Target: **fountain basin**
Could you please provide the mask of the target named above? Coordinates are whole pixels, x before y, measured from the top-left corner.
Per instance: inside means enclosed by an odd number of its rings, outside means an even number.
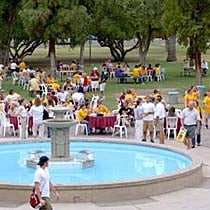
[[[56,184],[57,188],[61,194],[61,198],[60,202],[104,202],[121,201],[138,199],[167,192],[176,190],[181,189],[185,187],[191,187],[196,185],[201,182],[202,176],[202,163],[199,159],[191,157],[187,154],[186,154],[181,150],[176,150],[169,147],[150,144],[141,144],[131,143],[127,145],[123,142],[117,142],[121,145],[125,145],[125,146],[133,145],[138,147],[143,145],[146,148],[160,148],[164,151],[171,151],[185,156],[192,160],[192,164],[187,167],[177,171],[167,174],[157,176],[153,177],[143,178],[139,178],[123,180],[105,182],[101,183],[92,183],[60,184]],[[32,184],[22,184],[0,183],[0,200],[4,201],[20,201],[27,202],[28,195],[32,187]],[[125,165],[125,161],[121,163]],[[107,171],[107,175],[111,172]],[[53,177],[52,173],[51,175],[52,179]]]

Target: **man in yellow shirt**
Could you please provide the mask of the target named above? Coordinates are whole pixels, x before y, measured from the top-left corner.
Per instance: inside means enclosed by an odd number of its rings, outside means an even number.
[[[78,121],[82,124],[86,124],[87,125],[88,135],[91,135],[92,134],[92,130],[89,126],[89,121],[88,123],[87,117],[89,113],[87,108],[85,104],[82,104],[79,109],[77,113],[77,117],[76,115]],[[86,130],[84,130],[84,134],[86,135]]]
[[[135,68],[133,70],[133,78],[135,83],[137,83],[137,81],[139,78],[140,73],[140,69],[138,65],[135,65]]]
[[[210,89],[209,91],[208,89],[207,94],[204,99],[203,101],[204,107],[204,112],[205,124],[207,130],[208,128],[208,120],[210,117]]]

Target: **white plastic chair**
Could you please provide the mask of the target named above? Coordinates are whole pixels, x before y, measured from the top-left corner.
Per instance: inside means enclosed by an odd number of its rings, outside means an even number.
[[[43,85],[45,84],[40,84],[39,87],[40,87],[41,95],[43,98],[47,96],[48,91],[47,86]]]
[[[18,117],[18,122],[19,136],[21,140],[22,138],[21,134],[22,132],[22,127],[20,121],[20,117]],[[28,138],[29,134],[28,135],[29,121],[29,117],[27,117],[26,128],[26,138]]]
[[[165,80],[165,68],[161,68],[160,75],[161,75],[161,79],[164,80]]]
[[[169,140],[170,134],[170,132],[173,131],[174,137],[174,139],[176,139],[177,133],[177,128],[178,118],[176,117],[166,117],[166,125],[167,137]]]
[[[18,73],[17,72],[13,72],[12,75],[12,85],[14,85],[19,82]]]
[[[5,114],[2,115],[1,127],[2,135],[5,136],[6,134],[6,130],[7,128],[12,129],[14,135],[15,137],[15,129],[13,124],[9,122],[9,118],[8,120]]]
[[[75,112],[76,120],[77,124],[76,125],[75,132],[75,136],[79,135],[78,134],[79,129],[85,129],[85,132],[87,136],[88,134],[88,129],[86,124],[79,123],[81,122],[78,120],[78,111]]]
[[[126,118],[124,117],[118,116],[117,119],[117,123],[118,124],[114,125],[112,137],[113,136],[115,135],[115,131],[119,131],[120,137],[121,139],[124,133],[126,137],[128,137],[127,128],[125,124]]]
[[[68,120],[72,119],[70,120],[75,120],[75,116],[73,110],[73,109],[74,108],[72,104],[69,108],[69,110],[65,113],[64,118],[64,119]]]
[[[23,85],[23,90],[29,90],[29,83],[27,82],[26,81]]]

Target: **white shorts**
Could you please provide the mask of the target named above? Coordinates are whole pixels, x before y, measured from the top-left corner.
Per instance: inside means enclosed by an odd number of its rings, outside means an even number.
[[[101,92],[105,90],[106,84],[107,83],[102,83],[98,86],[100,86],[100,90]]]
[[[92,89],[96,89],[99,88],[99,81],[91,81],[91,87]]]

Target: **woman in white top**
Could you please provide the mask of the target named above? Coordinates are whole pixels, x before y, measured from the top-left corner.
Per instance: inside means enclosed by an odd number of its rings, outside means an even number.
[[[44,108],[42,104],[41,98],[40,97],[36,97],[35,100],[34,104],[31,108],[29,112],[29,113],[33,118],[33,128],[32,126],[33,137],[37,137],[37,133],[40,138],[43,137],[44,132],[43,117]]]

